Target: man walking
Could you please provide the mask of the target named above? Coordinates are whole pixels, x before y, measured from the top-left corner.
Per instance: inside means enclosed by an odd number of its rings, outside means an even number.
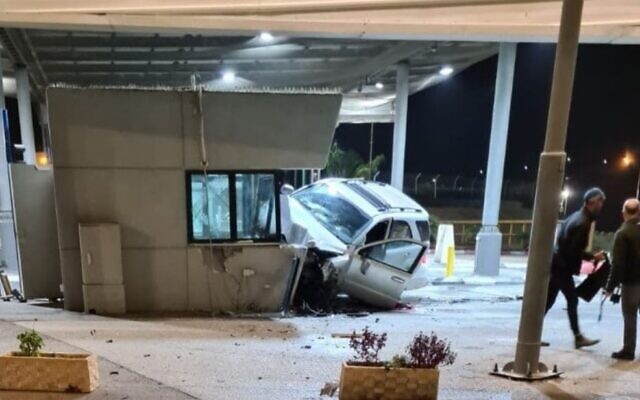
[[[577,349],[597,344],[600,340],[591,340],[582,335],[579,328],[577,311],[578,303],[578,298],[574,282],[573,275],[578,275],[583,260],[596,261],[602,261],[605,257],[603,252],[592,253],[587,251],[591,227],[601,212],[606,197],[603,191],[598,188],[592,188],[585,193],[583,207],[568,217],[563,223],[558,233],[552,261],[551,273],[549,285],[546,312],[553,306],[559,292],[562,292],[567,302],[568,317],[575,339],[575,348]],[[548,346],[548,343],[542,343],[543,346]]]
[[[616,233],[614,240],[612,267],[611,273],[605,289],[605,296],[609,296],[618,285],[622,284],[622,309],[624,320],[624,344],[622,350],[612,354],[612,358],[623,360],[633,360],[635,356],[637,327],[637,317],[640,306],[640,202],[636,199],[629,199],[624,204],[622,212],[624,223]]]

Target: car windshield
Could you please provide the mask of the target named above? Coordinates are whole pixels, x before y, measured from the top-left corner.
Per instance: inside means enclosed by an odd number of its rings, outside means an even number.
[[[317,184],[293,195],[323,226],[344,243],[351,244],[368,223],[371,220],[357,208],[326,184]]]

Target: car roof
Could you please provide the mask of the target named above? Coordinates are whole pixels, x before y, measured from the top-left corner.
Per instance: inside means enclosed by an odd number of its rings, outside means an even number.
[[[365,212],[371,216],[376,216],[381,214],[400,213],[411,213],[422,214],[428,217],[426,210],[419,204],[408,196],[387,183],[368,181],[361,179],[327,178],[317,182],[311,185],[325,184],[329,184],[337,188],[344,198],[351,201]]]

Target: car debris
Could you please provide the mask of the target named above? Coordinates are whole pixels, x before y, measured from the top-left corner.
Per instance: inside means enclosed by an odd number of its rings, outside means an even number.
[[[413,289],[422,286],[427,282],[416,283],[417,273],[427,267],[426,251],[429,247],[431,235],[428,212],[416,202],[400,191],[384,183],[355,179],[328,178],[298,189],[285,197],[283,224],[283,233],[288,243],[307,247],[306,255],[292,304],[297,311],[320,316],[339,311],[365,317],[366,307],[374,307],[372,311],[379,309],[393,309],[399,304],[402,293],[410,284]],[[364,307],[337,309],[336,301],[341,293],[345,293],[353,300],[359,301]]]

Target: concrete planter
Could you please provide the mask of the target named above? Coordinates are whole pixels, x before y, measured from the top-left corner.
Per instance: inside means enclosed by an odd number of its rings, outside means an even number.
[[[355,366],[344,363],[342,367],[339,396],[341,400],[367,400],[371,399],[382,400],[437,400],[439,379],[439,369],[422,369]]]
[[[43,353],[38,357],[27,357],[15,352],[0,356],[0,390],[33,391],[64,392],[81,392],[86,393],[91,392],[98,386],[99,380],[96,356],[88,354]]]

